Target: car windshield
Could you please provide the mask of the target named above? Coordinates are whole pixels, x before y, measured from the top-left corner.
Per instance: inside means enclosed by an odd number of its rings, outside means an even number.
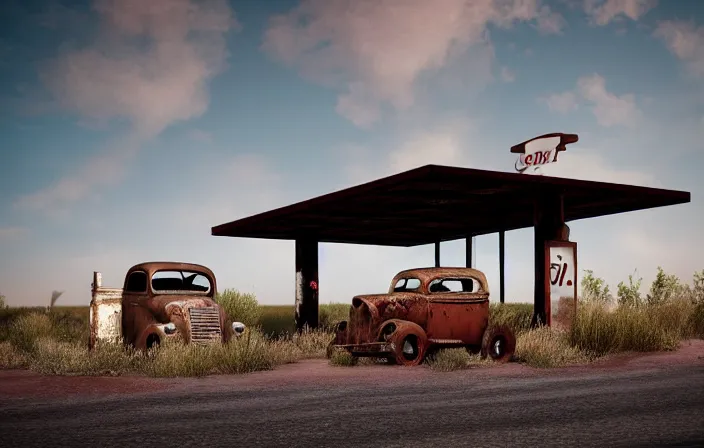
[[[207,294],[211,289],[211,283],[208,277],[201,273],[189,271],[175,270],[163,270],[155,273],[152,277],[151,284],[152,288],[155,292],[164,293],[202,292]]]
[[[394,286],[393,292],[410,292],[418,290],[421,284],[420,280],[416,278],[400,278]]]

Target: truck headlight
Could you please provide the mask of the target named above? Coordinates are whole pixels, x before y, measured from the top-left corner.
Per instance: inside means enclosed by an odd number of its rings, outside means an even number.
[[[239,336],[244,332],[246,327],[243,323],[239,322],[233,322],[232,324],[232,328],[234,332],[235,336]]]
[[[174,323],[173,322],[169,322],[169,323],[161,325],[159,325],[159,327],[167,336],[176,332],[176,327]]]

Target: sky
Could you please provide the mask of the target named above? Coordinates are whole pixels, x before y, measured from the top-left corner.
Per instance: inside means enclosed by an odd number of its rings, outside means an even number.
[[[93,271],[102,271],[104,286],[121,287],[126,269],[145,260],[174,260],[204,264],[215,271],[219,289],[232,288],[255,293],[262,304],[293,304],[295,293],[294,242],[210,236],[212,226],[431,163],[515,173],[512,145],[549,132],[577,133],[580,139],[543,171],[545,175],[691,191],[691,203],[567,223],[578,246],[580,276],[589,268],[615,291],[618,283],[636,272],[645,294],[659,267],[689,283],[694,272],[704,269],[703,205],[704,131],[704,2],[682,0],[302,0],[239,1],[217,0],[67,0],[33,1],[4,0],[0,17],[0,292],[11,306],[48,305],[53,290],[64,291],[56,305],[88,305]],[[433,245],[405,248],[320,244],[320,302],[351,302],[352,295],[385,292],[398,270],[434,264]],[[506,301],[533,302],[533,229],[506,233]],[[498,292],[498,234],[476,238],[476,266],[487,274],[492,292]],[[464,265],[464,240],[441,244],[442,265]]]

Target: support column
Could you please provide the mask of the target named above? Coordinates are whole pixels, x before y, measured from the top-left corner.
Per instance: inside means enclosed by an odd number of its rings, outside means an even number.
[[[534,261],[535,267],[534,304],[534,313],[532,321],[533,327],[539,323],[544,326],[547,322],[545,301],[549,299],[549,290],[546,290],[546,279],[549,274],[546,270],[546,260],[545,241],[560,239],[564,221],[564,205],[563,196],[556,191],[539,193],[535,200],[534,215]]]
[[[319,281],[318,276],[318,242],[314,240],[295,240],[295,249],[296,283],[295,312],[295,322],[297,331],[301,331],[306,325],[310,328],[318,328],[318,322],[319,301],[318,288]]]
[[[466,267],[470,268],[474,267],[472,265],[472,249],[473,251],[472,242],[472,235],[468,235],[465,240],[466,244]]]
[[[504,304],[505,298],[505,231],[499,231],[499,256],[500,278],[500,303]]]
[[[435,267],[440,267],[440,242],[436,242],[435,245]]]

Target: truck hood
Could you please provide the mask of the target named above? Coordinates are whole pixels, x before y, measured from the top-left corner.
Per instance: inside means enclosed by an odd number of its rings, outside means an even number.
[[[171,295],[161,295],[155,296],[147,302],[147,306],[157,319],[164,324],[174,320],[173,318],[183,316],[187,309],[194,307],[221,308],[212,298],[203,296],[183,295],[169,294]]]
[[[383,321],[392,318],[399,318],[403,319],[414,318],[424,320],[423,316],[427,309],[427,302],[422,295],[414,293],[404,292],[402,293],[388,293],[382,294],[360,295],[355,296],[352,301],[352,306],[350,311],[351,315],[357,312],[364,303],[369,309],[369,311],[375,320]]]

